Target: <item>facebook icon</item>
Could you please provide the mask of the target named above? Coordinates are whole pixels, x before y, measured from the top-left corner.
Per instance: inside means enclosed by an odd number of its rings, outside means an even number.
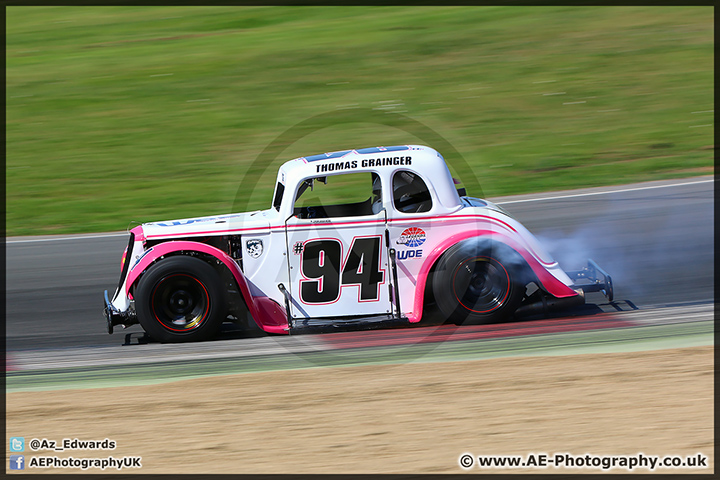
[[[10,469],[13,470],[24,470],[24,455],[11,455],[10,458]]]

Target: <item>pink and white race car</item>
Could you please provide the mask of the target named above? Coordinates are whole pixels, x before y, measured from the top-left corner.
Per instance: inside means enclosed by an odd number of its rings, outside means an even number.
[[[195,341],[215,336],[223,322],[233,321],[280,335],[306,330],[324,331],[344,327],[372,328],[391,324],[420,322],[428,308],[436,309],[444,319],[461,325],[504,321],[523,314],[584,303],[585,292],[601,291],[612,301],[612,279],[592,261],[580,271],[565,273],[527,229],[500,207],[488,201],[466,196],[458,187],[440,153],[426,146],[407,145],[356,149],[303,157],[288,161],[280,167],[271,208],[261,211],[148,223],[133,228],[123,257],[120,283],[111,299],[105,291],[105,316],[110,334],[116,325],[128,326],[140,323],[149,336],[163,342]]]

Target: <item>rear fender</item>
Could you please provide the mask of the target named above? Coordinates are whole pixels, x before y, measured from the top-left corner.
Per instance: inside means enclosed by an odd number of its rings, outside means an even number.
[[[577,292],[557,278],[544,266],[524,247],[511,237],[497,231],[485,230],[471,230],[450,236],[434,248],[421,267],[418,277],[413,304],[413,311],[408,316],[410,322],[420,322],[422,315],[424,300],[424,294],[427,282],[427,278],[432,268],[443,253],[455,244],[470,238],[486,238],[507,245],[521,255],[536,277],[541,288],[557,298],[577,296]]]
[[[252,317],[261,329],[270,333],[287,333],[287,319],[283,309],[272,299],[265,297],[255,297],[251,294],[247,279],[235,261],[225,252],[215,247],[203,243],[190,241],[170,241],[153,246],[147,250],[131,268],[128,274],[128,278],[125,284],[125,293],[129,296],[130,290],[137,282],[140,277],[148,268],[162,257],[168,255],[195,252],[210,255],[226,266],[233,276]]]

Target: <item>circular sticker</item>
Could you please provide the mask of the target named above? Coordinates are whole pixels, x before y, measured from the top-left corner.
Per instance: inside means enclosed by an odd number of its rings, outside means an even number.
[[[410,247],[418,247],[422,245],[426,240],[426,236],[425,232],[421,229],[416,227],[411,227],[404,230],[401,234],[398,240],[398,244],[406,245]]]

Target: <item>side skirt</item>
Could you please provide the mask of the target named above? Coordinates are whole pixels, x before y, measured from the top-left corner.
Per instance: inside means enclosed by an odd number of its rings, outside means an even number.
[[[290,330],[290,334],[303,333],[319,333],[362,330],[368,330],[386,328],[401,326],[406,326],[410,323],[408,318],[404,317],[394,317],[390,315],[375,315],[371,316],[367,316],[349,317],[337,319],[319,318],[312,318],[294,319],[293,326]]]

